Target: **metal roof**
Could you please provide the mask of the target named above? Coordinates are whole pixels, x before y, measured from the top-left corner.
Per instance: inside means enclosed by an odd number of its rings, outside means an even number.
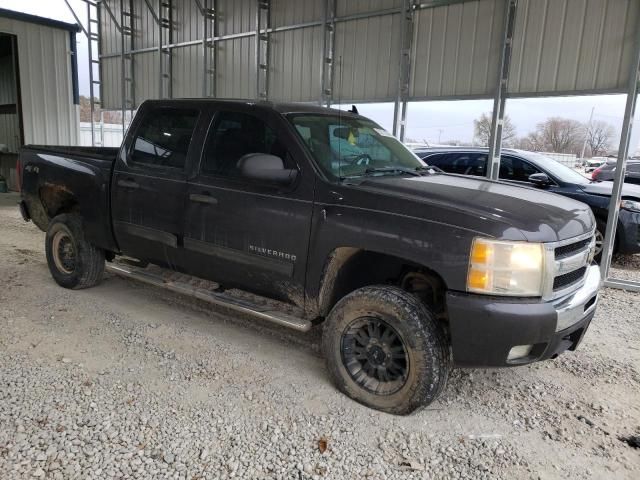
[[[325,18],[324,2],[316,0],[270,0],[270,17],[265,36],[269,45],[268,65],[258,66],[256,47],[264,35],[256,35],[258,0],[216,0],[215,5],[215,34],[209,37],[217,58],[213,66],[216,97],[256,97],[257,76],[266,72],[269,87],[267,98],[282,101],[319,102],[326,94],[321,83],[328,59],[332,61],[333,79],[329,89],[333,103],[394,101],[397,97],[401,72],[403,13],[407,0],[336,0],[335,13]],[[518,0],[507,94],[512,97],[617,93],[626,91],[640,9],[638,0]],[[408,55],[410,67],[407,100],[429,100],[493,98],[497,85],[506,0],[444,0],[412,3],[411,44]],[[127,36],[125,53],[132,53],[134,77],[131,98],[135,106],[145,99],[168,96],[159,93],[158,78],[164,76],[171,85],[173,97],[203,95],[203,27],[205,20],[195,1],[173,2],[171,9],[172,40],[163,32],[163,47],[172,60],[171,72],[159,70],[159,27],[149,3],[142,0],[132,0],[133,36]],[[120,0],[100,1],[100,54],[103,75],[102,98],[106,108],[120,108],[122,104],[121,55],[122,38],[117,24],[123,19]],[[327,50],[327,31],[332,35],[332,53]]]
[[[44,17],[42,17],[17,11],[0,8],[0,17],[2,17],[14,20],[56,28],[76,32],[80,32],[80,27],[74,23],[69,23]]]

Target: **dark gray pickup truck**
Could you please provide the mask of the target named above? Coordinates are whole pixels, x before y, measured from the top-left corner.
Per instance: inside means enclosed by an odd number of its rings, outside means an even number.
[[[444,388],[451,366],[472,367],[516,366],[551,358],[578,346],[595,312],[600,284],[599,267],[593,263],[595,219],[587,205],[558,195],[491,181],[445,174],[426,165],[377,124],[354,113],[303,105],[210,100],[146,101],[139,110],[120,149],[30,146],[21,151],[22,215],[46,232],[46,254],[52,277],[65,288],[85,288],[99,283],[106,265],[114,273],[187,294],[233,310],[303,331],[323,322],[323,348],[330,374],[340,390],[363,404],[392,413],[406,414],[433,401]],[[202,288],[202,279],[215,283],[215,288]]]

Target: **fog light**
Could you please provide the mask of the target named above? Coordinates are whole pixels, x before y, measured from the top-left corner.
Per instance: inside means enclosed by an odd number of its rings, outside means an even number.
[[[521,346],[516,346],[511,349],[508,355],[507,361],[524,358],[529,355],[534,345],[519,345]]]

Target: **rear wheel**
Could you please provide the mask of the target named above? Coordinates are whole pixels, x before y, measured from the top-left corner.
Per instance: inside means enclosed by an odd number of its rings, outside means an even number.
[[[323,334],[323,349],[331,377],[341,391],[355,400],[370,407],[394,414],[407,414],[432,402],[440,393],[445,386],[450,368],[450,356],[447,340],[433,313],[415,296],[397,287],[383,286],[372,286],[359,289],[344,297],[332,310],[325,324]]]
[[[83,234],[81,218],[75,214],[61,214],[52,219],[48,228],[45,241],[45,247],[48,266],[52,276],[57,283],[66,288],[78,289],[92,287],[101,280],[104,270],[105,257],[104,251],[94,246],[86,241]]]

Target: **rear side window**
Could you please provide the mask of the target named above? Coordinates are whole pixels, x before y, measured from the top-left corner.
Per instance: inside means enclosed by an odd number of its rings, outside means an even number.
[[[134,139],[130,155],[131,163],[154,167],[184,169],[189,147],[199,114],[199,110],[178,108],[159,108],[148,111],[143,119]]]
[[[630,164],[629,166],[628,164],[627,171],[629,173],[636,174],[640,174],[640,164]]]
[[[451,154],[437,154],[424,158],[427,164],[441,168],[444,172],[464,175],[481,176],[485,176],[487,154],[461,153],[453,153]]]
[[[451,163],[447,161],[449,156],[450,155],[444,154],[436,154],[432,155],[426,156],[419,155],[427,164],[431,166],[435,166],[441,169],[446,172],[450,172]]]

